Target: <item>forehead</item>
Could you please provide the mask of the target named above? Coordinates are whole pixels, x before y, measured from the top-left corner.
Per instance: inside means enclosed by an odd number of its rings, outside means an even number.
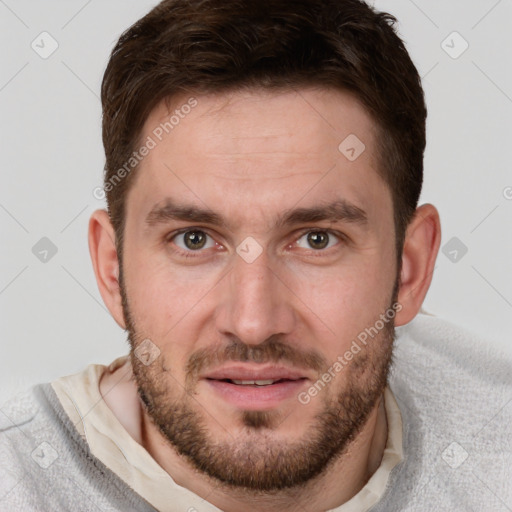
[[[143,128],[142,136],[152,136],[158,142],[174,140],[183,152],[187,150],[199,156],[194,150],[200,145],[201,152],[213,154],[221,145],[223,151],[235,154],[252,152],[274,154],[276,150],[307,153],[312,151],[316,153],[321,146],[336,150],[340,141],[350,134],[357,134],[366,140],[367,146],[371,149],[376,124],[355,97],[347,93],[331,89],[271,90],[253,89],[198,96],[181,95],[171,99],[169,104],[162,102],[150,113]],[[180,144],[186,140],[187,145]]]
[[[358,101],[347,93],[326,89],[302,89],[291,91],[250,90],[218,94],[174,97],[168,106],[163,101],[152,111],[146,121],[140,137],[141,145],[151,141],[152,148],[139,164],[138,175],[130,191],[141,215],[155,204],[170,196],[188,199],[188,203],[222,208],[229,214],[236,212],[241,218],[243,205],[252,204],[252,215],[270,216],[272,209],[285,210],[300,202],[302,206],[343,198],[371,213],[390,206],[390,191],[377,172],[378,158],[375,152],[376,124]]]

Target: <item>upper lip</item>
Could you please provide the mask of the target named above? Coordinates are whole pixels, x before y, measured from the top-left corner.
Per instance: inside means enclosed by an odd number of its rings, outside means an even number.
[[[202,378],[207,379],[222,380],[226,379],[233,380],[246,380],[250,381],[263,380],[278,380],[282,379],[293,380],[308,378],[304,371],[275,365],[262,365],[232,364],[220,367],[202,376]]]

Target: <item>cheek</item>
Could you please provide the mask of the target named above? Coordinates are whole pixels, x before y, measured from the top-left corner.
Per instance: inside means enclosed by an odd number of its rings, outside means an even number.
[[[216,271],[208,272],[204,270],[200,271],[191,267],[179,269],[172,267],[169,263],[148,255],[141,254],[133,256],[126,266],[126,274],[125,279],[130,310],[139,332],[145,331],[149,337],[154,337],[162,348],[171,341],[176,342],[176,338],[183,339],[182,345],[187,344],[183,334],[188,332],[189,338],[194,336],[194,325],[197,325],[197,313],[203,310],[208,301],[204,300],[214,288],[218,278]]]
[[[327,338],[332,339],[334,347],[339,350],[351,341],[359,332],[372,325],[387,310],[394,282],[393,268],[387,260],[379,260],[372,263],[337,268],[330,271],[316,272],[312,275],[304,276],[296,282],[297,295],[300,299],[305,314],[316,328],[326,333]]]

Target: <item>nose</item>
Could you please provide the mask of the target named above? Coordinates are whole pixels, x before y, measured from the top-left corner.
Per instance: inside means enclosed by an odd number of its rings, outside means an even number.
[[[296,316],[292,303],[294,295],[292,291],[284,282],[284,276],[270,266],[269,261],[264,251],[255,261],[249,263],[236,254],[232,269],[223,281],[216,313],[216,326],[221,335],[235,336],[241,341],[249,345],[255,345],[263,342],[273,335],[285,335],[291,333],[295,326]]]

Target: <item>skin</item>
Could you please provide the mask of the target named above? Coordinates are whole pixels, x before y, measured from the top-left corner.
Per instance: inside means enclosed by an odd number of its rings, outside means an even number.
[[[260,428],[246,426],[243,408],[227,401],[204,379],[187,380],[187,362],[202,349],[225,355],[224,349],[233,338],[255,351],[274,337],[300,355],[314,352],[327,367],[349,349],[352,341],[390,307],[397,274],[392,197],[388,186],[379,175],[373,121],[352,95],[327,89],[302,89],[298,91],[250,91],[197,96],[198,105],[144,158],[128,195],[122,273],[124,292],[130,311],[123,310],[119,263],[113,229],[105,210],[94,211],[89,224],[89,245],[100,293],[116,322],[131,333],[130,341],[136,345],[148,337],[161,352],[156,361],[146,367],[133,358],[135,374],[105,373],[99,385],[106,402],[129,432],[175,480],[223,510],[285,511],[290,510],[326,510],[341,505],[357,493],[379,465],[386,442],[387,428],[381,387],[371,381],[392,340],[382,332],[307,405],[299,403],[296,394],[268,407],[256,407],[256,412],[267,411],[269,423]],[[300,486],[263,493],[228,485],[200,471],[168,441],[137,394],[141,382],[159,396],[160,406],[188,403],[207,430],[210,441],[257,450],[261,446],[286,447],[311,440],[318,414],[359,382],[362,390],[378,389],[379,394],[356,433],[325,470]],[[427,293],[440,241],[439,214],[431,204],[419,207],[406,232],[397,300],[402,307],[395,317],[395,326],[406,324],[416,316]],[[366,212],[366,223],[310,221],[291,226],[278,226],[275,219],[293,208],[319,206],[342,198]],[[166,198],[214,211],[223,217],[225,225],[172,220],[149,228],[144,220],[155,205],[162,205]],[[172,238],[178,229],[193,228],[209,235],[207,247],[185,259],[184,238]],[[356,134],[367,148],[355,161],[349,161],[337,148],[349,134]],[[250,264],[235,251],[248,236],[256,240],[263,252]],[[170,115],[162,103],[147,118],[141,140]],[[308,245],[307,233],[312,230],[332,232],[328,248],[316,249]],[[299,391],[308,390],[322,372],[308,367],[299,369],[304,377]],[[174,108],[185,103],[188,97],[174,98]]]

